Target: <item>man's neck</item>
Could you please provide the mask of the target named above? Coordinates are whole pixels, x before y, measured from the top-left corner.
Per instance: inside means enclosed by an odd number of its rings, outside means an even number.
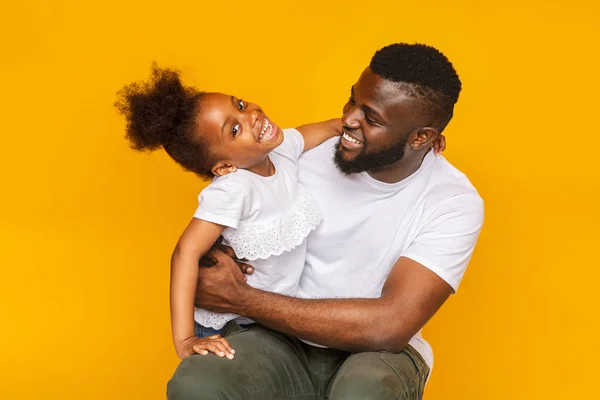
[[[397,183],[407,178],[417,171],[422,164],[424,158],[430,149],[423,153],[416,153],[413,155],[404,157],[400,160],[394,163],[377,170],[370,170],[366,172],[374,179],[389,184]]]

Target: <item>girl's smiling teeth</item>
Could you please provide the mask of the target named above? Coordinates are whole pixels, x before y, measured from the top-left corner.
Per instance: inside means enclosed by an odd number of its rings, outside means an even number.
[[[265,117],[263,121],[260,134],[258,140],[259,142],[270,139],[274,136],[276,132],[275,128],[271,122]]]

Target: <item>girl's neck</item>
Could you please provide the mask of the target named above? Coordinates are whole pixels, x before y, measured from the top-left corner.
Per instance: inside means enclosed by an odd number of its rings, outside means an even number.
[[[246,169],[249,171],[261,176],[266,177],[272,176],[275,172],[275,167],[268,156],[267,156],[262,162],[251,167]]]

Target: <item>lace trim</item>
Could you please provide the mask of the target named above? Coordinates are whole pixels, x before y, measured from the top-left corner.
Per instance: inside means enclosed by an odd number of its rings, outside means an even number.
[[[239,315],[230,313],[216,313],[201,309],[195,309],[195,321],[201,325],[205,327],[216,329],[222,329],[229,321],[234,319],[239,318]]]
[[[242,226],[236,230],[227,228],[222,235],[229,243],[234,250],[238,258],[250,260],[265,259],[274,256],[280,255],[285,251],[289,251],[300,245],[312,230],[316,229],[322,219],[321,213],[312,195],[301,186],[299,186],[299,194],[296,201],[288,213],[280,219],[261,226]]]

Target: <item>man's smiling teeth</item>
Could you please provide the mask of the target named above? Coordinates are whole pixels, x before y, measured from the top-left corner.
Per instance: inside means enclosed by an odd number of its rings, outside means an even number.
[[[358,144],[362,144],[362,142],[358,140],[357,140],[345,133],[342,134],[344,135],[342,135],[344,139],[350,142]]]
[[[265,118],[262,125],[261,132],[259,136],[259,141],[264,139],[268,139],[272,136],[273,132],[273,127],[271,123]]]

